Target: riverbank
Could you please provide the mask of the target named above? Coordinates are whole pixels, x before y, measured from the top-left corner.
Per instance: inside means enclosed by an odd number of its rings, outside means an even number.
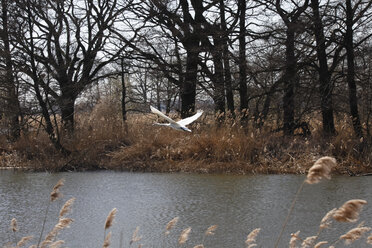
[[[243,127],[237,122],[229,120],[217,127],[211,117],[203,116],[200,121],[191,127],[192,133],[182,132],[159,126],[151,125],[157,119],[152,115],[132,115],[126,124],[122,123],[119,116],[110,116],[99,118],[93,115],[88,118],[79,118],[73,138],[62,138],[63,145],[71,151],[71,155],[64,157],[56,151],[44,132],[32,132],[22,135],[21,139],[14,143],[7,143],[3,137],[0,141],[0,167],[4,167],[40,171],[75,171],[98,170],[117,170],[147,172],[179,172],[202,173],[265,174],[304,174],[320,156],[334,156],[339,163],[334,173],[353,175],[359,175],[372,172],[372,156],[371,143],[364,139],[358,139],[353,136],[351,126],[346,123],[337,123],[338,133],[335,137],[326,138],[322,136],[320,125],[313,121],[311,128],[311,135],[306,137],[299,135],[291,137],[285,137],[279,132],[272,131],[274,127],[266,127],[259,129],[249,126]]]

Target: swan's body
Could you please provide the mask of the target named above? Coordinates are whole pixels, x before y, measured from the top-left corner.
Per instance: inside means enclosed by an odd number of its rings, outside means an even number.
[[[155,123],[156,125],[167,126],[168,126],[177,130],[179,130],[191,132],[192,131],[185,126],[189,124],[190,124],[200,117],[202,115],[203,111],[199,111],[194,115],[181,120],[176,122],[164,114],[162,112],[151,106],[150,105],[151,112],[163,118],[169,122],[170,123]]]

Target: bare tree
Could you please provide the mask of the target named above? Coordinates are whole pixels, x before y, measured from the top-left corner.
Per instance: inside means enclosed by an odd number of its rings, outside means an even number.
[[[75,102],[80,93],[90,84],[100,79],[102,70],[119,56],[124,48],[111,52],[107,45],[115,39],[109,31],[123,13],[126,7],[125,5],[119,5],[116,0],[112,1],[105,0],[96,2],[92,0],[86,1],[53,1],[49,0],[39,1],[28,0],[19,2],[19,7],[22,11],[18,17],[29,23],[27,33],[18,39],[19,50],[26,55],[22,68],[32,67],[31,59],[38,63],[38,67],[25,71],[31,76],[31,71],[35,70],[34,75],[46,74],[51,75],[52,79],[51,85],[42,80],[38,80],[37,84],[42,87],[45,93],[54,98],[59,107],[65,130],[72,134],[74,127],[74,108]]]
[[[334,111],[332,98],[332,94],[333,88],[331,80],[331,74],[330,70],[328,66],[328,62],[326,48],[326,41],[324,33],[324,29],[321,17],[320,12],[319,0],[311,0],[311,5],[313,13],[313,30],[315,37],[316,41],[316,45],[317,57],[319,65],[318,69],[319,75],[319,87],[321,98],[321,104],[320,104],[322,116],[323,126],[323,130],[325,134],[330,135],[335,134],[334,115]]]
[[[248,102],[247,81],[247,74],[246,69],[247,71],[246,44],[246,37],[247,33],[246,26],[246,9],[247,7],[246,0],[239,0],[238,4],[239,8],[239,29],[240,27],[239,34],[239,84],[240,106],[240,111],[247,111],[248,109]],[[244,112],[242,116],[244,120],[245,114],[245,113]]]
[[[284,84],[283,107],[283,129],[285,135],[293,135],[295,127],[295,112],[294,93],[295,87],[298,83],[297,68],[297,60],[295,52],[295,36],[296,32],[303,30],[303,26],[304,26],[301,22],[300,18],[308,6],[308,0],[305,0],[300,6],[296,3],[292,10],[290,11],[283,9],[282,4],[290,4],[288,3],[284,3],[280,0],[276,0],[275,5],[277,11],[284,22],[286,26],[286,33],[285,44],[286,50],[285,55],[286,59],[285,64],[285,70],[283,80]]]
[[[356,45],[358,45],[354,43],[354,26],[362,19],[364,23],[370,21],[371,21],[371,14],[368,16],[365,15],[372,5],[372,1],[362,1],[364,0],[354,1],[354,7],[351,0],[346,0],[345,6],[340,7],[345,10],[346,14],[346,22],[345,20],[346,29],[343,35],[344,37],[344,45],[346,49],[347,61],[347,81],[349,92],[349,100],[350,112],[352,119],[353,126],[355,134],[359,137],[363,137],[362,127],[359,114],[358,105],[357,88],[355,80],[355,59],[354,50]],[[370,33],[363,37],[359,37],[362,41],[372,36],[372,34]]]

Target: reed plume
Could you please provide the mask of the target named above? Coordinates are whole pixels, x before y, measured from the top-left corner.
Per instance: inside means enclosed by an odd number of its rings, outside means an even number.
[[[68,228],[73,221],[73,219],[69,218],[65,218],[61,217],[63,218],[59,218],[59,221],[55,227],[56,231],[58,232],[63,229]]]
[[[334,213],[333,217],[336,221],[343,222],[355,222],[358,220],[360,211],[362,210],[363,205],[367,204],[367,201],[359,199],[354,199],[346,202],[338,209]]]
[[[103,248],[108,248],[110,246],[111,242],[111,232],[109,232],[105,237],[104,241]]]
[[[179,238],[178,243],[182,245],[182,244],[186,243],[186,242],[188,239],[188,237],[191,231],[191,227],[187,227],[189,228],[184,229],[181,234]]]
[[[317,183],[323,178],[331,179],[330,174],[332,168],[336,166],[336,161],[335,159],[331,157],[326,156],[319,159],[318,159],[310,169],[307,175],[307,179],[303,181],[296,193],[290,208],[287,216],[284,222],[281,230],[274,247],[277,248],[279,244],[281,238],[283,234],[285,228],[288,222],[290,216],[293,210],[298,197],[305,183],[312,184]]]
[[[206,230],[205,235],[206,236],[214,235],[215,233],[213,232],[217,229],[218,225],[213,225],[211,226]]]
[[[25,245],[26,243],[27,242],[33,238],[33,236],[25,236],[27,237],[22,237],[20,241],[17,243],[16,248],[19,248]]]
[[[135,231],[133,233],[132,238],[130,242],[130,245],[133,243],[140,241],[142,237],[138,236],[139,228],[140,227],[136,227]]]
[[[10,228],[14,233],[18,231],[18,228],[17,221],[14,217],[11,221]]]
[[[174,228],[177,223],[179,219],[179,217],[176,217],[174,218],[170,221],[168,222],[166,226],[166,230],[165,235],[167,235],[171,232],[169,231]]]
[[[51,245],[58,234],[62,229],[68,228],[73,221],[73,219],[69,218],[59,218],[59,220],[58,222],[54,227],[48,234],[43,241],[40,246],[42,248],[46,248],[46,247]]]
[[[330,226],[332,222],[332,218],[335,213],[337,209],[338,208],[333,208],[335,209],[330,210],[323,218],[321,221],[320,226],[319,225],[320,230],[322,230],[330,227]]]
[[[58,248],[65,243],[64,242],[63,240],[59,240],[57,241],[56,241],[50,244],[49,248]]]
[[[248,247],[252,247],[253,244],[255,247],[256,238],[259,233],[261,229],[260,228],[256,228],[247,235],[247,239],[246,239],[245,243],[247,246]]]
[[[209,227],[205,232],[203,236],[202,244],[206,243],[205,242],[205,238],[208,236],[214,235],[215,233],[213,232],[217,229],[218,225],[213,225]]]
[[[107,229],[109,229],[113,224],[113,222],[117,212],[117,209],[115,208],[113,208],[108,215],[105,222],[104,229],[104,248],[105,246],[106,240],[107,238],[106,233]],[[110,239],[109,237],[108,245],[107,248],[110,244]],[[111,236],[111,233],[108,234]]]
[[[63,178],[59,180],[55,186],[54,186],[52,191],[50,195],[50,199],[52,202],[56,200],[62,196],[62,195],[59,191],[59,190],[64,184],[64,180]]]
[[[113,224],[114,219],[117,212],[117,209],[115,208],[113,208],[110,212],[106,219],[104,229],[106,230],[112,226]]]
[[[53,202],[59,198],[63,196],[62,195],[59,190],[64,184],[64,179],[62,178],[57,182],[53,188],[52,192],[50,194],[50,200],[48,203],[45,213],[40,234],[36,247],[39,247],[40,242],[41,242],[45,227],[46,220],[48,215],[51,202]]]
[[[314,247],[315,248],[319,248],[323,245],[328,244],[328,242],[326,241],[321,241],[317,243]]]
[[[63,206],[60,211],[59,216],[61,218],[65,215],[71,211],[71,207],[75,200],[75,198],[72,198],[67,201],[66,202]]]
[[[367,237],[367,242],[368,244],[372,244],[372,232],[368,238]]]
[[[290,241],[289,246],[289,248],[296,248],[297,246],[296,247],[297,240],[300,240],[299,235],[300,231],[295,232],[297,233],[293,233],[292,232]]]
[[[317,236],[309,236],[311,237],[307,237],[303,242],[302,241],[301,248],[311,248],[309,247],[313,246],[313,244],[317,238]]]
[[[357,226],[357,227],[352,229],[348,232],[339,238],[345,240],[345,244],[349,245],[350,244],[356,240],[360,239],[363,234],[371,230],[371,228],[369,227],[365,227],[362,221],[362,223]]]
[[[306,181],[309,184],[313,184],[318,183],[321,179],[325,178],[329,179],[331,178],[330,173],[332,169],[332,168],[336,166],[336,159],[331,157],[326,156],[317,160],[314,164],[309,170]]]

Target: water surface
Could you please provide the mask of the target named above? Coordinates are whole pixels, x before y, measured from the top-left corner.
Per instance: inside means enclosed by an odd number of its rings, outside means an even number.
[[[244,242],[248,233],[258,227],[262,229],[257,239],[258,247],[273,247],[293,198],[304,177],[295,175],[264,175],[246,176],[224,175],[174,174],[107,172],[57,173],[36,173],[0,171],[0,245],[13,240],[14,236],[9,229],[10,220],[15,217],[18,221],[19,229],[18,237],[25,235],[39,235],[51,189],[60,178],[65,178],[65,185],[61,190],[65,197],[51,205],[46,224],[46,230],[50,231],[56,223],[59,210],[65,201],[72,197],[76,198],[71,216],[75,221],[69,229],[62,231],[59,238],[65,240],[65,247],[102,247],[104,234],[103,227],[108,214],[114,207],[118,210],[112,230],[112,247],[119,247],[121,232],[123,247],[128,247],[133,231],[139,225],[142,247],[177,247],[177,240],[182,230],[188,227],[192,228],[186,247],[192,247],[202,242],[204,232],[210,225],[218,225],[215,235],[204,238],[204,247],[223,248],[245,247]],[[350,177],[340,176],[316,185],[305,185],[284,233],[280,247],[288,247],[290,235],[300,229],[302,237],[312,236],[317,233],[320,220],[330,209],[341,206],[347,200],[359,198],[371,202],[372,177]],[[335,223],[331,229],[323,231],[320,240],[332,241],[345,232],[358,224],[341,224]],[[181,219],[168,237],[164,236],[166,222],[177,216]],[[360,219],[365,221],[365,225],[372,225],[372,206],[366,205]],[[367,247],[364,236],[363,242],[356,243],[350,247]],[[345,247],[341,243],[335,247]]]

